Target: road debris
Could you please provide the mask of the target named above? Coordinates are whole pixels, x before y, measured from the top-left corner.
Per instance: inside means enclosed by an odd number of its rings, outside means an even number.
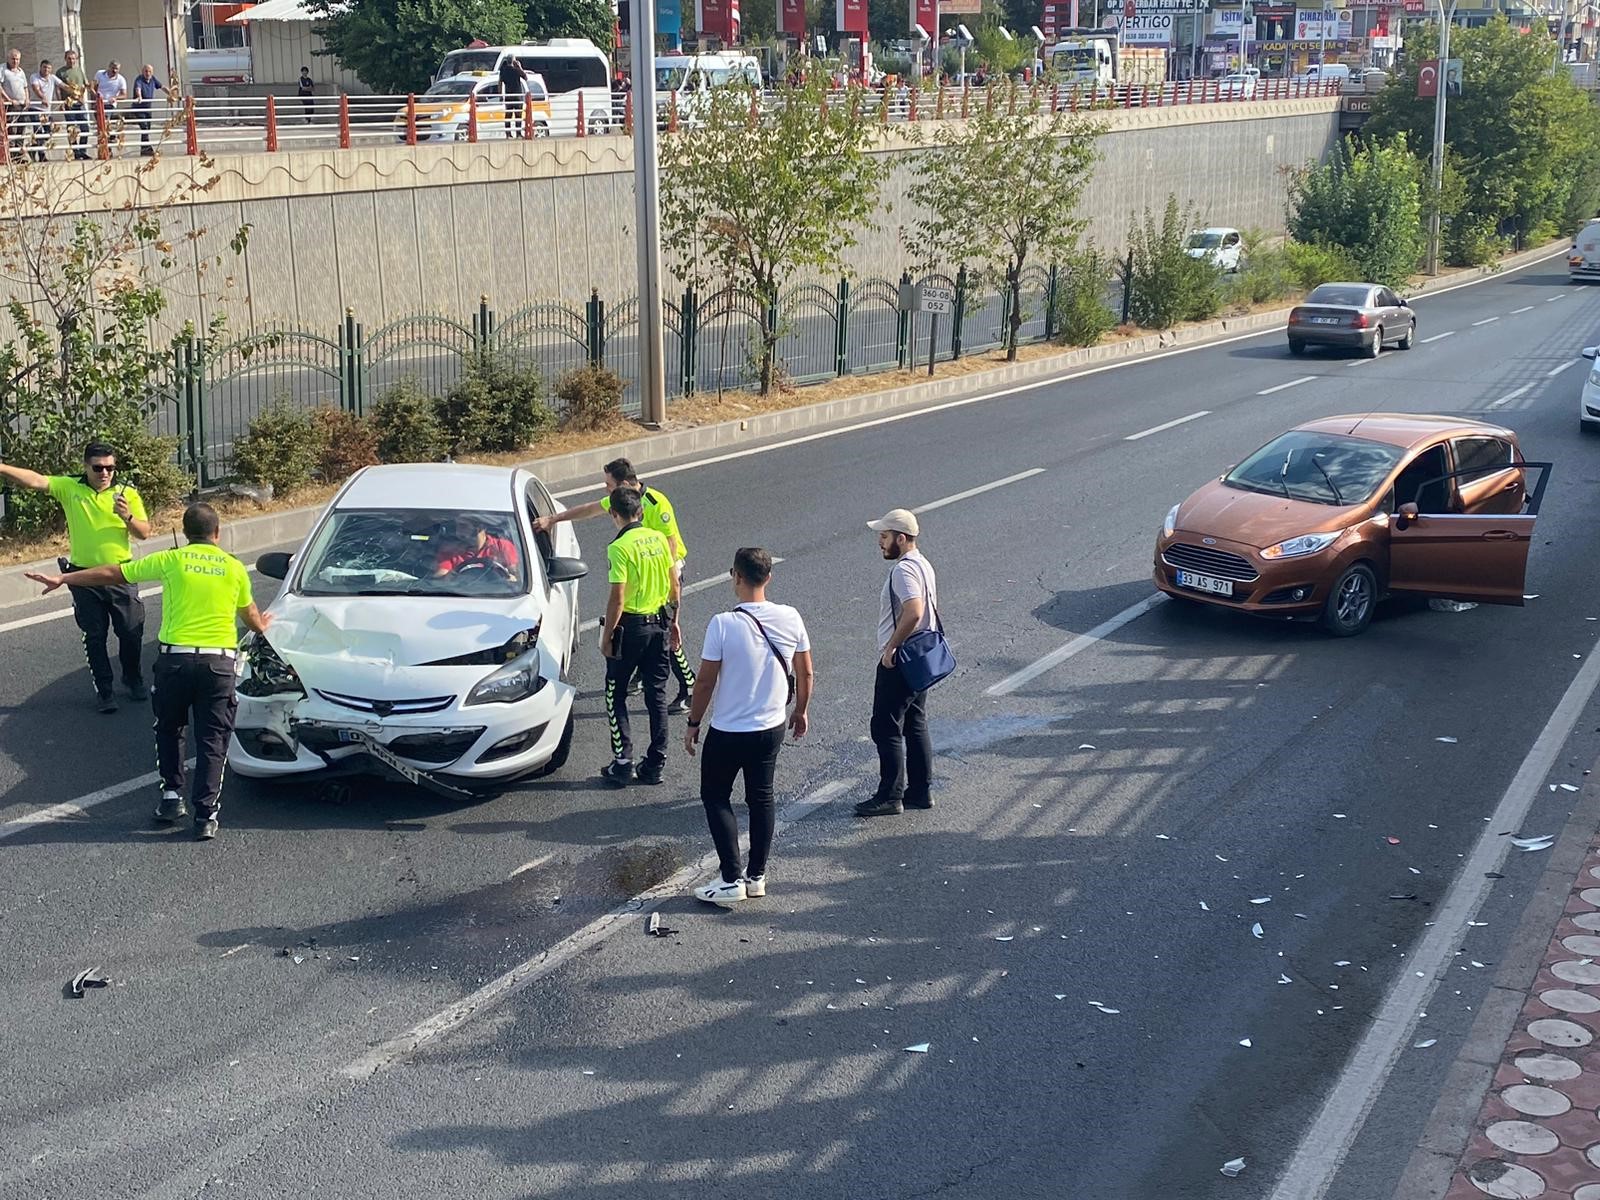
[[[1563,783],[1557,786],[1559,786],[1561,790],[1571,793],[1575,793],[1580,790],[1578,786]]]
[[[1400,845],[1402,840],[1397,837],[1389,836],[1386,839],[1387,843],[1391,845]]]
[[[1264,897],[1254,898],[1249,901],[1253,905],[1258,905],[1270,903],[1273,897],[1268,896]]]
[[[1238,1043],[1241,1047],[1252,1048],[1252,1041],[1249,1037],[1241,1039]]]
[[[92,967],[82,971],[75,975],[69,984],[68,989],[70,997],[80,999],[84,997],[86,988],[103,988],[109,986],[109,980],[101,975],[98,967]]]
[[[1251,925],[1251,932],[1254,938],[1261,939],[1264,935],[1264,931],[1261,924],[1258,922]]]
[[[678,934],[677,929],[661,926],[659,912],[652,912],[649,917],[646,930],[647,936],[651,936],[664,939]]]
[[[1156,840],[1171,840],[1169,836],[1170,835],[1162,834],[1155,835]]]
[[[1209,912],[1211,911],[1207,902],[1203,901],[1199,901],[1199,906],[1202,911]]]
[[[1098,748],[1091,744],[1085,743],[1079,745],[1077,749],[1080,750],[1095,750]]]
[[[925,1054],[929,1052],[931,1044],[926,1042],[905,1047],[903,1051],[911,1053]]]
[[[1103,1013],[1110,1015],[1117,1015],[1121,1013],[1119,1009],[1106,1006],[1103,1002],[1092,1000],[1088,1003]]]
[[[1424,1049],[1429,1048],[1437,1044],[1437,1039],[1430,1038],[1414,1044],[1414,1049]]]
[[[1437,742],[1445,744],[1458,744],[1458,738],[1451,736],[1442,736],[1434,738]]]
[[[1525,852],[1541,851],[1552,847],[1555,839],[1555,834],[1529,837],[1513,837],[1510,842],[1519,849]]]
[[[1231,1178],[1239,1176],[1246,1168],[1246,1160],[1241,1157],[1226,1161],[1221,1168],[1221,1173],[1227,1177]]]
[[[1006,935],[1004,936],[997,936],[993,939],[999,942],[1009,942],[1014,940],[1014,935]]]
[[[1283,985],[1293,984],[1293,980],[1286,975],[1280,973],[1278,984]]]

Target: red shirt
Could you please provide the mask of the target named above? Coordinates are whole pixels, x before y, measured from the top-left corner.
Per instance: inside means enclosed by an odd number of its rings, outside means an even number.
[[[482,547],[466,547],[443,556],[438,563],[439,573],[448,574],[468,562],[485,560],[498,562],[515,573],[520,562],[515,545],[507,539],[488,533]]]

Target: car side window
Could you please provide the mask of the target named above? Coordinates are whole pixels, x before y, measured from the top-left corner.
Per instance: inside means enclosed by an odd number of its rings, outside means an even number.
[[[1407,503],[1415,503],[1420,513],[1445,514],[1453,511],[1448,479],[1443,478],[1450,473],[1443,445],[1429,447],[1401,471],[1394,486],[1394,500],[1396,508]]]
[[[1240,240],[1240,235],[1236,233],[1229,233],[1224,240],[1224,247],[1231,248],[1237,245]]]
[[[1482,478],[1508,468],[1511,462],[1510,446],[1502,440],[1495,438],[1459,438],[1452,443],[1458,471],[1463,473],[1460,477],[1463,483]]]
[[[533,481],[528,484],[526,491],[526,501],[530,522],[541,516],[551,515],[554,511],[554,504],[548,493],[538,481]],[[554,538],[549,532],[535,530],[534,537],[541,558],[547,561],[555,556]]]

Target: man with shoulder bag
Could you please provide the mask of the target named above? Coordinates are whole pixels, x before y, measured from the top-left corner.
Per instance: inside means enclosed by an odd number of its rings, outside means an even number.
[[[809,638],[803,620],[793,607],[768,602],[765,591],[772,572],[772,558],[765,549],[750,547],[737,550],[730,575],[739,604],[731,611],[715,615],[709,624],[692,697],[684,745],[692,757],[709,707],[711,724],[701,754],[701,796],[720,865],[720,876],[694,890],[696,898],[724,907],[766,894],[766,868],[776,824],[774,793],[775,767],[786,729],[797,739],[806,733],[813,678]],[[741,865],[737,821],[732,806],[732,788],[742,772],[750,816],[749,863]]]
[[[878,640],[879,658],[876,671],[870,732],[879,754],[880,779],[874,795],[855,806],[856,816],[869,817],[900,814],[905,808],[930,809],[934,803],[931,793],[933,752],[925,712],[926,692],[955,668],[937,611],[937,587],[934,569],[918,548],[919,524],[914,513],[896,508],[867,527],[877,532],[881,556],[892,564],[882,592]]]

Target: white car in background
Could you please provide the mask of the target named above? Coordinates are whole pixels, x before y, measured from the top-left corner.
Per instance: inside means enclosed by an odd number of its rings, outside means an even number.
[[[1207,260],[1221,272],[1237,273],[1243,265],[1244,247],[1241,232],[1237,229],[1222,227],[1215,227],[1195,231],[1189,235],[1186,245],[1186,253],[1192,258]]]
[[[1251,99],[1255,97],[1258,84],[1259,72],[1254,74],[1241,72],[1225,75],[1219,81],[1218,88],[1220,96],[1227,98]]]
[[[449,464],[371,466],[352,477],[328,506],[296,555],[267,554],[258,562],[259,573],[285,582],[267,610],[272,619],[267,635],[249,635],[242,649],[237,714],[228,765],[243,776],[284,779],[323,773],[374,773],[456,795],[562,766],[573,739],[575,688],[567,681],[577,643],[578,581],[586,572],[570,522],[548,534],[535,534],[533,519],[559,510],[543,483],[526,470]]]
[[[1592,364],[1583,384],[1580,395],[1580,431],[1584,433],[1600,433],[1600,362],[1597,358],[1600,347],[1590,346],[1582,349],[1582,356]]]

